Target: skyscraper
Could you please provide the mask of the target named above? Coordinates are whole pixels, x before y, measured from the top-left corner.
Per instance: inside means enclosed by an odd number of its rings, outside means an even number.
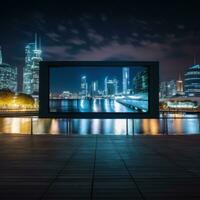
[[[168,92],[167,87],[167,81],[162,81],[160,84],[160,98],[166,98],[167,96],[167,90]]]
[[[123,77],[122,75],[123,79],[123,94],[127,94],[128,93],[129,85],[129,81],[130,83],[129,79],[130,77],[129,72],[129,68],[127,67],[123,67],[122,69],[122,73]]]
[[[179,74],[179,78],[176,82],[176,93],[179,95],[183,95],[184,94],[183,87],[183,82],[180,75]]]
[[[2,64],[2,50],[0,45],[0,64]]]
[[[91,86],[91,96],[99,95],[98,94],[98,81],[92,81]]]
[[[105,79],[105,86],[106,90],[105,91],[105,95],[116,95],[118,91],[118,80],[116,78],[110,79],[109,80],[107,76]]]
[[[148,90],[148,74],[146,69],[145,71],[139,72],[134,76],[133,81],[133,92],[136,93],[146,93]]]
[[[107,84],[108,76],[106,76],[104,80],[104,92],[106,96],[108,92]]]
[[[168,93],[168,97],[172,97],[176,95],[177,94],[176,81],[177,80],[172,80],[168,82],[167,89]]]
[[[33,43],[28,43],[25,47],[25,63],[23,75],[23,89],[24,93],[35,95],[38,95],[39,89],[39,62],[43,60],[42,59],[41,54],[42,54],[41,47],[41,43],[40,41],[38,45],[37,36],[36,34],[35,37],[35,42]]]
[[[184,75],[185,76],[184,83],[184,91],[187,97],[188,96],[200,96],[200,65],[198,64],[196,64],[194,65],[188,69]]]
[[[10,89],[12,91],[16,92],[17,90],[17,67],[2,62],[3,58],[2,60],[2,55],[1,46],[0,48],[0,89]]]
[[[88,94],[88,87],[87,78],[85,75],[81,77],[81,95],[83,96],[87,96]]]
[[[169,98],[175,96],[177,93],[177,85],[175,80],[172,80],[168,81],[164,81],[160,83],[160,97],[163,98]]]

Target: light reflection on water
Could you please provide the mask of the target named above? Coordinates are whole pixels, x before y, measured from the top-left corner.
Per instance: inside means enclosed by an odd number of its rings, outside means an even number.
[[[85,135],[88,134],[102,134],[109,135],[107,134],[120,135],[126,135],[126,119],[75,119],[71,120],[71,124],[69,128],[69,122],[65,119],[43,119],[33,118],[32,122],[32,126],[33,134],[48,134],[67,135],[72,133],[75,134]],[[183,117],[183,115],[178,114],[168,116],[172,118],[167,119],[167,124],[165,124],[163,119],[128,119],[128,129],[130,136],[133,132],[136,134],[153,135],[162,134],[166,133],[166,126],[169,134],[177,134],[175,135],[184,134],[200,134],[200,121],[197,115],[184,115],[184,119],[179,117]],[[31,118],[0,118],[0,133],[14,133],[31,134]]]

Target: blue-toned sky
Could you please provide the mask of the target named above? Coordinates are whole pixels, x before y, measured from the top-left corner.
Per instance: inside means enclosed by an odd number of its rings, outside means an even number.
[[[44,60],[121,60],[160,61],[160,75],[161,80],[168,80],[178,78],[179,72],[183,73],[186,68],[193,64],[193,59],[195,54],[199,57],[200,37],[199,1],[128,1],[124,0],[90,1],[86,0],[82,1],[33,1],[18,1],[14,0],[1,2],[0,23],[0,42],[3,52],[3,58],[5,62],[18,65],[21,75],[24,64],[24,48],[25,44],[34,40],[34,33],[36,32],[42,37],[42,47]]]
[[[116,78],[118,81],[118,89],[120,93],[122,90],[122,67],[109,67],[111,66],[103,67],[81,67],[77,66],[75,69],[75,67],[71,67],[67,66],[69,67],[54,67],[50,68],[50,92],[56,93],[60,93],[64,91],[76,92],[77,93],[81,91],[81,78],[82,76],[86,76],[87,84],[88,82],[88,87],[90,87],[92,81],[98,81],[98,87],[100,91],[104,90],[104,80],[108,75],[108,79],[112,79]],[[146,68],[142,67],[129,67],[128,65],[129,69],[129,74],[130,88],[132,88],[133,84],[133,77],[139,72],[146,70]]]

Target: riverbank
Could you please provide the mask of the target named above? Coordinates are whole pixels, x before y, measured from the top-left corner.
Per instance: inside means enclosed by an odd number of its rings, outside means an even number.
[[[0,135],[0,175],[1,179],[0,184],[0,199],[35,199],[54,199],[58,200],[63,199],[128,199],[200,199],[200,161],[199,157],[200,151],[200,136],[141,136],[137,137],[129,136],[103,136],[99,135],[85,136],[72,136],[68,137],[58,136],[52,136],[8,135]]]

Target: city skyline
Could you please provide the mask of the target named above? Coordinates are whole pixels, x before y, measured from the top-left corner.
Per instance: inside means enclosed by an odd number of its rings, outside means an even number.
[[[50,67],[49,70],[49,108],[50,112],[90,112],[121,113],[131,112],[132,113],[141,113],[148,112],[149,96],[149,75],[150,73],[147,67],[143,66],[126,65],[117,66],[119,65],[105,66],[81,66],[70,66]]]
[[[129,68],[130,72],[129,82],[133,83],[133,79],[136,74],[140,72],[146,71],[146,67],[140,67],[138,66],[134,68],[134,66],[118,67],[97,67],[93,66],[95,67],[73,67],[75,68],[70,67],[50,68],[50,92],[53,93],[62,93],[63,91],[67,91],[76,93],[80,92],[81,88],[81,82],[83,78],[87,84],[87,90],[90,90],[93,82],[97,81],[98,83],[98,89],[101,91],[106,91],[105,86],[105,81],[109,82],[110,81],[116,80],[118,85],[118,92],[123,93],[123,69],[125,68]],[[129,89],[133,87],[131,83],[131,87],[126,89]]]
[[[194,57],[196,54],[198,64],[200,39],[199,38],[200,33],[198,17],[198,7],[194,1],[188,3],[175,1],[172,4],[168,3],[159,2],[155,5],[149,2],[145,4],[132,2],[128,1],[127,3],[118,1],[105,3],[105,2],[95,4],[87,2],[81,3],[68,2],[56,5],[57,9],[53,3],[48,2],[48,9],[46,9],[47,2],[43,1],[38,4],[32,1],[28,1],[23,4],[14,1],[11,7],[10,3],[4,2],[4,8],[0,14],[1,38],[0,44],[2,47],[5,62],[18,67],[20,79],[22,83],[22,71],[24,64],[24,48],[25,44],[34,41],[34,35],[36,31],[42,37],[43,55],[44,60],[142,60],[156,60],[160,61],[160,75],[161,81],[176,79],[180,72],[183,76],[184,71],[193,64]]]

